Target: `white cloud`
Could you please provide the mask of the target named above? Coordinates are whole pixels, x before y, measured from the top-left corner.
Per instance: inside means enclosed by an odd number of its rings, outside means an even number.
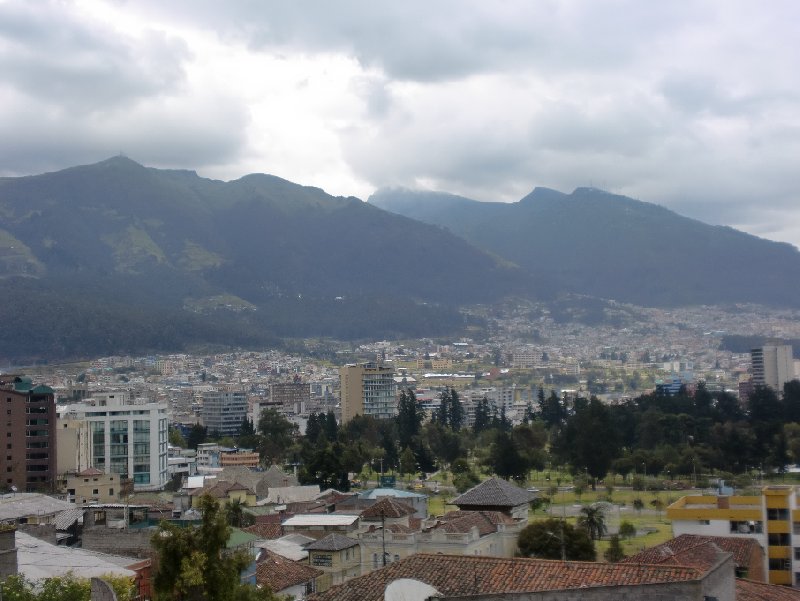
[[[423,185],[482,199],[516,200],[538,184],[563,190],[590,184],[661,204],[712,223],[730,224],[761,235],[800,243],[796,164],[800,142],[800,44],[796,40],[800,6],[792,0],[757,5],[743,0],[694,0],[654,3],[637,0],[469,1],[382,3],[365,0],[291,2],[180,0],[168,2],[83,0],[43,3],[0,2],[0,140],[0,168],[4,174],[22,174],[96,160],[122,151],[145,165],[196,168],[201,174],[228,180],[258,170],[341,194],[368,195],[377,185]]]

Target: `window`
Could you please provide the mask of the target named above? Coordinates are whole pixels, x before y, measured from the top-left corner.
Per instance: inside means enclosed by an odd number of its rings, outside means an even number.
[[[99,489],[93,489],[92,494],[95,495],[99,495]]]
[[[786,546],[790,545],[790,535],[787,533],[769,533],[768,536],[768,546]]]
[[[113,496],[114,494],[114,490],[113,488],[109,488],[109,496]]]
[[[787,571],[791,569],[791,560],[784,558],[769,558],[769,570],[774,570]]]
[[[787,521],[789,518],[789,510],[786,508],[767,508],[767,519],[771,521]]]
[[[730,521],[730,532],[736,534],[743,534],[762,533],[763,529],[763,525],[761,521]]]
[[[800,547],[795,547],[794,550],[794,559],[796,560],[800,560]]]

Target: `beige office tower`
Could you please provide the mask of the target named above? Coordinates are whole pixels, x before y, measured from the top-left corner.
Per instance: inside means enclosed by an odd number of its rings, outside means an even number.
[[[368,415],[383,419],[393,417],[396,413],[396,389],[393,369],[374,362],[344,365],[340,370],[341,410],[341,420],[344,424],[357,415]]]
[[[767,386],[779,393],[783,392],[784,383],[795,379],[792,345],[771,344],[751,350],[751,355],[753,382],[754,386]]]

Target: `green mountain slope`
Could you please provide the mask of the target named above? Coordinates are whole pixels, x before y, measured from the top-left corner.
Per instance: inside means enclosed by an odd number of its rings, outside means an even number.
[[[764,240],[727,227],[712,226],[679,215],[659,206],[589,188],[579,188],[570,195],[543,188],[538,188],[517,203],[486,203],[443,194],[394,189],[377,191],[370,199],[370,203],[385,209],[446,228],[477,246],[518,264],[557,292],[572,292],[649,306],[656,306],[750,302],[793,307],[800,305],[795,283],[800,275],[800,252],[791,245]]]
[[[527,273],[480,250],[445,230],[386,212],[354,198],[331,197],[318,188],[300,186],[273,176],[253,174],[231,182],[210,181],[190,171],[148,169],[122,156],[99,163],[31,177],[0,179],[0,284],[10,299],[0,311],[3,324],[14,324],[0,336],[0,359],[81,357],[95,353],[180,349],[189,344],[272,344],[277,336],[334,336],[348,338],[378,335],[431,335],[457,330],[463,322],[454,307],[462,303],[488,300],[511,293],[527,294],[533,286]]]

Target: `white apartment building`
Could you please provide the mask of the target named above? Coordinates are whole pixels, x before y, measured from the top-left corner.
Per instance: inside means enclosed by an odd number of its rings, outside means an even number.
[[[772,344],[751,350],[753,384],[757,386],[766,386],[781,394],[783,390],[784,383],[792,380],[796,377],[793,358],[793,350],[791,345],[782,345]]]
[[[87,457],[89,465],[107,474],[118,474],[122,477],[133,480],[135,491],[161,490],[168,481],[168,424],[166,403],[154,403],[144,399],[131,400],[124,394],[112,398],[107,395],[88,399],[85,403],[71,404],[60,411],[59,431],[87,431],[88,435],[81,444],[85,448],[79,453],[74,449],[69,449],[69,454]],[[72,437],[63,437],[70,447],[77,442]],[[76,423],[83,423],[86,427],[76,427]]]

